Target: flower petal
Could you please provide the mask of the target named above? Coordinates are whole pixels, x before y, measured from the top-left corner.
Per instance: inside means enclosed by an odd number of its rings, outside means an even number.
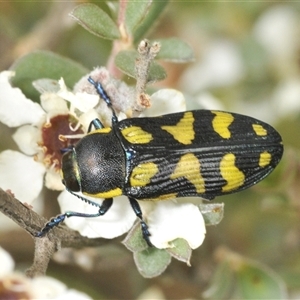
[[[45,180],[45,185],[48,189],[60,191],[64,190],[65,188],[62,182],[61,176],[58,171],[57,171],[53,168],[49,168],[46,173]]]
[[[46,112],[52,112],[50,113],[54,115],[63,114],[68,114],[69,112],[68,106],[66,101],[57,95],[58,94],[46,92],[41,95],[41,104],[43,108]]]
[[[32,155],[36,154],[39,150],[38,142],[40,139],[40,130],[37,128],[33,126],[29,125],[25,125],[20,127],[19,127],[12,137],[17,144],[20,150],[27,155]]]
[[[63,78],[59,79],[59,84],[61,88],[60,91],[58,91],[57,95],[70,102],[73,107],[73,109],[76,108],[80,111],[82,112],[86,112],[93,108],[98,104],[99,100],[99,96],[86,93],[87,92],[78,92],[75,94],[69,91],[68,90],[64,82]]]
[[[70,289],[62,282],[57,280],[57,279],[45,276],[39,276],[41,277],[36,277],[32,279],[31,284],[32,291],[34,299],[41,299],[72,300],[87,300],[92,299],[87,295],[74,289]]]
[[[60,295],[66,292],[67,288],[65,284],[53,278],[44,276],[40,276],[33,279],[32,280],[32,290],[34,294],[34,298],[39,299],[55,299]]]
[[[80,232],[84,236],[92,238],[100,237],[107,238],[113,238],[121,235],[130,229],[136,219],[136,217],[126,196],[115,197],[113,205],[105,215],[103,216],[92,218],[85,218],[75,217],[66,219],[65,223],[71,228]],[[64,191],[59,195],[58,200],[62,212],[69,211],[74,211],[89,214],[93,214],[97,213],[98,209],[97,207],[90,205],[80,200],[66,191]],[[91,201],[98,202],[96,198]]]
[[[176,90],[172,89],[162,89],[158,91],[151,95],[151,107],[144,110],[141,116],[151,117],[152,116],[157,116],[166,114],[170,113],[174,113],[184,111],[186,110],[186,104],[185,99],[182,93]]]
[[[206,231],[203,217],[197,206],[191,203],[176,203],[172,201],[166,201],[162,202],[159,202],[154,209],[148,216],[148,224],[151,235],[151,241],[155,247],[162,249],[164,248],[171,247],[170,242],[178,238],[182,238],[187,241],[192,249],[198,248],[203,242]]]
[[[45,172],[45,166],[42,164],[34,161],[33,157],[27,156],[19,152],[10,150],[7,150],[0,153],[0,184],[1,188],[6,189],[10,189],[20,201],[25,202],[31,204],[35,198],[37,198],[42,188],[43,184],[43,176]]]
[[[1,89],[0,98],[0,121],[10,127],[15,127],[26,124],[38,124],[45,114],[43,110],[40,105],[26,98],[25,96],[19,88],[13,88],[8,80],[15,74],[9,71],[5,71],[0,73],[0,91]]]

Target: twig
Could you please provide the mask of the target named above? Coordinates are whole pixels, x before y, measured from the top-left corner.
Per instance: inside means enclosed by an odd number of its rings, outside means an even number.
[[[34,238],[35,242],[34,262],[27,272],[28,276],[33,277],[39,275],[45,274],[49,262],[54,252],[62,248],[70,247],[73,248],[91,247],[100,246],[107,244],[107,240],[100,238],[92,239],[81,236],[78,232],[64,226],[60,226],[50,231],[45,237],[39,238]],[[6,192],[0,188],[0,211],[15,222],[32,236],[43,227],[47,220],[39,215],[15,198],[10,193]]]

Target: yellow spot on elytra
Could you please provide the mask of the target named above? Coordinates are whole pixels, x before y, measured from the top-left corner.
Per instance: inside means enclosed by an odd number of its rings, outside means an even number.
[[[270,164],[271,160],[271,154],[269,152],[265,151],[261,153],[259,159],[259,165],[260,167],[264,167]]]
[[[109,198],[118,196],[122,195],[122,190],[120,188],[116,188],[108,191],[95,194],[91,194],[89,193],[83,192],[84,195],[93,197],[98,198]]]
[[[231,133],[229,129],[228,128],[230,125],[234,120],[234,118],[232,114],[224,112],[216,111],[212,111],[215,115],[214,120],[213,118],[212,124],[214,131],[218,133],[221,137],[225,139],[229,139],[231,137]]]
[[[191,144],[195,137],[195,133],[193,128],[194,118],[192,112],[186,112],[177,124],[172,126],[162,126],[161,128],[171,134],[174,138],[176,140],[181,143],[185,145]]]
[[[224,192],[228,192],[236,189],[240,187],[244,183],[245,177],[244,173],[237,168],[235,164],[235,160],[236,158],[234,154],[230,153],[224,155],[220,163],[220,172],[223,179],[227,181],[226,185],[222,187],[222,191]]]
[[[174,171],[171,175],[170,178],[172,179],[176,179],[182,177],[186,178],[189,181],[194,185],[196,190],[198,194],[203,194],[205,191],[205,185],[203,177],[201,175],[200,167],[200,163],[198,159],[194,154],[190,153],[186,154],[184,154],[180,159]]]
[[[267,134],[267,130],[265,128],[264,129],[262,125],[256,124],[252,124],[253,129],[258,136],[266,136]]]
[[[121,132],[122,134],[126,140],[133,144],[145,144],[150,142],[153,138],[152,134],[145,131],[140,127],[138,126],[133,126],[122,129]]]
[[[130,178],[130,182],[131,186],[136,186],[140,187],[141,186],[145,186],[150,183],[152,177],[159,171],[157,166],[155,163],[149,162],[137,165],[132,171]]]
[[[94,130],[88,133],[89,134],[95,134],[99,133],[97,134],[101,133],[99,134],[105,133],[109,133],[111,131],[111,127],[104,127],[106,128],[102,128]]]

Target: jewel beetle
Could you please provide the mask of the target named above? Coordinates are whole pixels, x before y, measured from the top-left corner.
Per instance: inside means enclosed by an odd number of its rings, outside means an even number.
[[[155,201],[166,200],[178,197],[197,196],[210,201],[217,196],[238,192],[247,188],[259,182],[272,172],[281,159],[283,152],[283,146],[281,136],[272,126],[251,117],[229,112],[210,110],[201,110],[187,111],[149,118],[132,118],[119,121],[112,106],[110,99],[100,83],[89,77],[89,82],[94,85],[99,95],[106,103],[112,112],[112,127],[104,127],[100,120],[96,119],[91,122],[87,135],[62,156],[62,165],[63,183],[68,191],[90,204],[98,207],[98,212],[94,214],[87,214],[70,211],[51,219],[36,236],[42,236],[69,217],[75,216],[82,217],[96,217],[106,214],[113,202],[113,197],[126,194],[135,213],[140,220],[143,236],[147,243],[151,246],[150,235],[147,225],[143,218],[139,202],[149,200]],[[101,205],[89,200],[92,198],[105,198]]]

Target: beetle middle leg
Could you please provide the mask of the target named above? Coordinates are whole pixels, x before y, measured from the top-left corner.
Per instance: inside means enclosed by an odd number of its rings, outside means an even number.
[[[136,215],[140,220],[141,227],[142,231],[143,238],[144,238],[148,245],[148,246],[153,247],[153,245],[151,242],[149,237],[151,236],[151,235],[148,229],[148,225],[146,223],[143,219],[143,217],[141,209],[139,204],[136,199],[132,198],[133,197],[128,197],[128,198],[133,209]]]

